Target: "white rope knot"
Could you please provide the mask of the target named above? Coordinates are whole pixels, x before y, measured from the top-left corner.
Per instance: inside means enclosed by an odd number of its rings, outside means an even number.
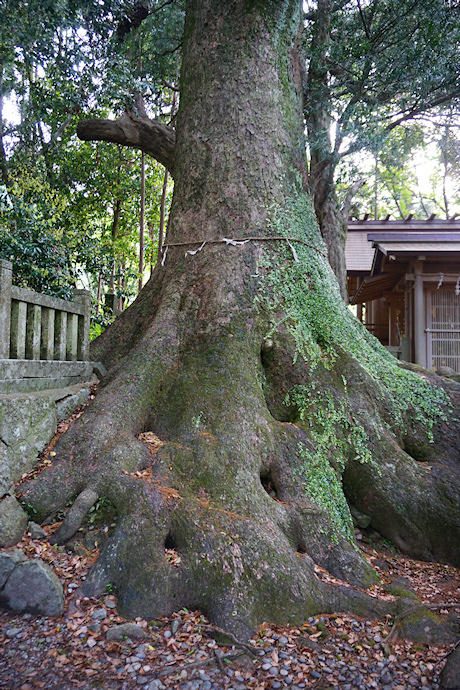
[[[250,239],[242,240],[237,240],[226,238],[222,238],[222,242],[225,242],[227,246],[230,245],[235,246],[239,245],[243,245],[250,241]]]
[[[192,256],[202,251],[202,250],[206,244],[206,240],[205,242],[204,240],[200,247],[195,250],[188,250],[185,254],[185,258],[187,255],[191,255]]]

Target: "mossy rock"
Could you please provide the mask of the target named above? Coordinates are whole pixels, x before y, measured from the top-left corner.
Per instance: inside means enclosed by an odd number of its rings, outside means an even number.
[[[384,588],[386,592],[394,596],[399,597],[407,598],[417,600],[417,595],[412,590],[408,589],[401,585],[393,584],[389,584]]]
[[[451,644],[455,642],[457,637],[453,629],[452,625],[447,622],[430,610],[425,608],[418,608],[413,611],[408,613],[399,625],[399,631],[400,636],[417,643],[426,644]]]
[[[407,579],[400,577],[396,577],[387,585],[384,588],[386,592],[394,596],[404,598],[413,599],[417,600],[418,598],[416,592],[412,589],[411,584]]]

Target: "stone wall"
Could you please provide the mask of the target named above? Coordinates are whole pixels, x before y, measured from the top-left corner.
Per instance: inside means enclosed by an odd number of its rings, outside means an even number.
[[[104,375],[106,369],[100,364],[89,361],[89,331],[91,304],[91,293],[84,290],[74,290],[74,300],[69,302],[12,285],[12,263],[0,259],[0,547],[7,547],[15,544],[21,538],[28,518],[14,496],[14,485],[23,475],[33,470],[38,457],[56,433],[58,422],[70,416],[76,408],[87,402],[92,384]]]
[[[18,359],[0,359],[0,395],[57,389],[63,388],[83,382],[100,379],[106,371],[100,363],[85,361],[54,361]]]
[[[58,422],[70,416],[74,410],[88,400],[91,383],[89,382],[62,389],[5,395],[0,395],[0,498],[11,492],[13,483],[19,480],[23,474],[33,469],[38,456],[50,442],[56,432]]]
[[[70,416],[75,409],[87,402],[91,389],[91,382],[83,382],[76,385],[60,389],[5,395],[0,395],[0,548],[11,547],[19,542],[28,524],[28,517],[15,497],[15,483],[25,474],[30,472],[36,465],[38,456],[47,446],[57,431],[58,422]]]

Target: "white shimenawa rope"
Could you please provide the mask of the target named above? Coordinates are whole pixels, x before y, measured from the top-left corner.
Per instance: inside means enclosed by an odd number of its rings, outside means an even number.
[[[313,249],[322,256],[327,259],[327,254],[314,245],[303,240],[293,237],[275,236],[273,237],[251,237],[240,240],[225,238],[214,240],[180,242],[176,243],[168,243],[162,246],[162,258],[161,265],[164,266],[167,252],[169,247],[174,247],[187,246],[197,244],[201,244],[196,250],[186,250],[185,257],[188,255],[192,256],[202,251],[206,244],[224,244],[227,246],[240,246],[252,241],[286,241],[292,252],[295,263],[300,261],[292,242],[298,242]]]

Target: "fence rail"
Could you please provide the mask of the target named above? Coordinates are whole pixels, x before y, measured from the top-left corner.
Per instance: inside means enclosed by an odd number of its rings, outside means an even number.
[[[87,361],[89,357],[89,334],[91,303],[91,292],[84,290],[74,290],[74,301],[70,302],[21,288],[12,285],[12,265],[10,261],[0,260],[0,359],[63,361]]]

